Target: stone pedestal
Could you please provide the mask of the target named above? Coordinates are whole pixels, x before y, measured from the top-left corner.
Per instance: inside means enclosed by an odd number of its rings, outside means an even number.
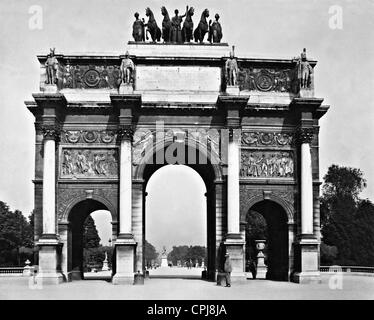
[[[297,251],[298,251],[297,257],[298,261],[298,271],[292,276],[292,281],[299,283],[320,283],[321,281],[319,269],[319,244],[318,240],[312,237],[308,238],[304,236],[299,240]]]
[[[103,262],[102,272],[103,271],[108,271],[109,269],[107,255],[107,253],[105,253],[105,258]]]
[[[132,84],[127,84],[121,83],[120,87],[119,85],[118,93],[121,94],[132,94],[134,90]]]
[[[226,94],[231,95],[239,95],[240,93],[240,91],[239,86],[235,85],[237,86],[227,86],[226,89]]]
[[[58,92],[58,88],[56,84],[46,84],[43,89],[43,92],[46,93],[56,93]]]
[[[129,237],[130,238],[121,237],[121,234],[115,243],[116,267],[116,274],[113,276],[112,283],[116,285],[123,284],[134,284],[134,264],[135,258],[134,260],[135,253],[136,243],[133,238]]]
[[[63,274],[59,271],[60,269],[60,262],[61,248],[62,246],[57,239],[45,239],[41,238],[37,244],[39,247],[39,271],[36,277],[37,284],[42,286],[52,284],[61,284],[64,280]]]
[[[299,97],[302,98],[313,98],[314,96],[314,91],[313,89],[309,89],[301,88],[299,92]]]
[[[166,259],[166,257],[162,257],[161,260],[161,267],[168,267],[167,257]]]
[[[245,241],[242,240],[240,234],[236,235],[230,234],[226,239],[224,243],[226,249],[226,253],[230,254],[231,265],[232,263],[231,282],[246,282],[246,276],[244,270],[244,247]]]
[[[267,269],[267,268],[264,261],[265,261],[265,256],[263,252],[263,251],[265,248],[265,240],[256,240],[256,247],[258,251],[257,259],[256,278],[257,279],[266,279]]]

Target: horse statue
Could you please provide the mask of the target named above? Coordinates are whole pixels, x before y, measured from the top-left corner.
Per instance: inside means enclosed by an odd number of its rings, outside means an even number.
[[[220,17],[217,13],[215,16],[215,21],[212,23],[211,19],[209,22],[209,32],[208,41],[211,43],[220,43],[220,42],[222,38],[222,29],[221,25],[218,20],[219,20]]]
[[[161,31],[159,27],[158,27],[153,13],[149,7],[147,7],[146,10],[146,15],[148,18],[148,22],[145,24],[143,24],[147,27],[146,32],[146,38],[148,41],[148,33],[149,33],[153,42],[160,41],[161,37]]]
[[[167,10],[163,5],[161,8],[161,12],[164,17],[163,21],[162,22],[162,37],[165,43],[166,42],[170,42],[171,40],[171,21]]]
[[[197,28],[195,29],[194,34],[194,38],[195,42],[198,42],[202,43],[204,39],[205,34],[208,32],[209,27],[206,19],[209,17],[209,10],[207,9],[205,9],[201,15],[201,18]]]
[[[190,42],[193,38],[193,24],[192,17],[194,14],[194,9],[195,8],[191,7],[187,11],[185,20],[183,24],[182,31],[182,41],[185,42]]]

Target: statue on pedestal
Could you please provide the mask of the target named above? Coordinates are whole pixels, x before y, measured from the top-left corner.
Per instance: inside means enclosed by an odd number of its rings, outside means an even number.
[[[135,66],[133,61],[129,58],[129,54],[128,51],[126,51],[125,56],[124,60],[123,58],[122,60],[120,68],[120,78],[122,83],[125,84],[131,84],[133,81],[134,74],[135,70]]]
[[[139,19],[139,13],[137,12],[134,14],[135,20],[133,24],[133,31],[132,35],[134,39],[134,41],[140,42],[144,42],[145,40],[145,35],[144,18],[143,21]]]
[[[45,83],[49,85],[53,85],[57,84],[57,78],[58,62],[57,58],[55,56],[55,48],[51,48],[50,51],[50,53],[47,58],[45,65],[46,69],[46,73],[47,77]]]
[[[182,33],[182,42],[190,42],[193,38],[193,24],[192,17],[194,14],[194,8],[190,6],[189,10],[187,5],[186,17],[185,20],[183,24]]]
[[[311,89],[312,85],[313,69],[309,62],[308,61],[306,55],[306,48],[304,48],[302,53],[301,54],[297,64],[297,73],[299,85],[300,89]]]
[[[211,19],[209,22],[209,32],[208,41],[211,43],[220,43],[220,42],[222,38],[222,29],[221,25],[218,21],[220,17],[219,14],[216,14],[215,17],[215,21],[212,23]]]
[[[233,49],[230,53],[230,57],[227,60],[225,64],[225,70],[226,82],[227,86],[236,86],[237,84],[238,66],[236,58],[234,56],[234,46]]]

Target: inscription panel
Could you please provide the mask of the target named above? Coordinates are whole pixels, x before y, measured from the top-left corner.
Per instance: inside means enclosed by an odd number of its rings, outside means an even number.
[[[212,91],[219,92],[221,84],[221,69],[217,67],[179,66],[137,66],[136,73],[136,90],[145,91],[154,91],[158,90],[169,91]]]
[[[60,171],[60,178],[72,178],[77,179],[96,178],[118,178],[118,149],[90,148],[81,149],[79,148],[62,148],[61,152]]]

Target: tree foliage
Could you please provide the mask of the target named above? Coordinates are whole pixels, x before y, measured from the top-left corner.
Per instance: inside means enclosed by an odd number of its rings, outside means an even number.
[[[89,215],[86,219],[83,225],[83,248],[88,249],[92,248],[96,248],[100,246],[100,242],[101,240],[98,234],[98,232],[93,218]]]
[[[321,216],[321,230],[325,247],[321,247],[321,262],[344,265],[374,265],[374,204],[368,200],[363,200],[359,198],[359,194],[366,186],[366,182],[363,177],[363,173],[358,169],[346,167],[340,167],[336,165],[332,165],[325,176],[320,208]],[[336,247],[336,251],[331,249]]]
[[[0,266],[8,266],[23,265],[24,260],[28,259],[32,260],[33,236],[33,228],[27,220],[19,210],[11,211],[5,203],[0,201]]]
[[[178,259],[182,264],[184,263],[191,260],[193,262],[198,261],[200,264],[203,260],[206,265],[207,261],[207,251],[206,247],[202,246],[189,246],[183,245],[185,246],[173,246],[173,247],[172,251],[168,254],[168,260],[172,262],[174,264],[172,265],[177,265]]]
[[[156,250],[155,247],[146,240],[145,241],[145,262],[146,266],[149,266],[153,263],[151,262],[157,260],[158,254]]]

